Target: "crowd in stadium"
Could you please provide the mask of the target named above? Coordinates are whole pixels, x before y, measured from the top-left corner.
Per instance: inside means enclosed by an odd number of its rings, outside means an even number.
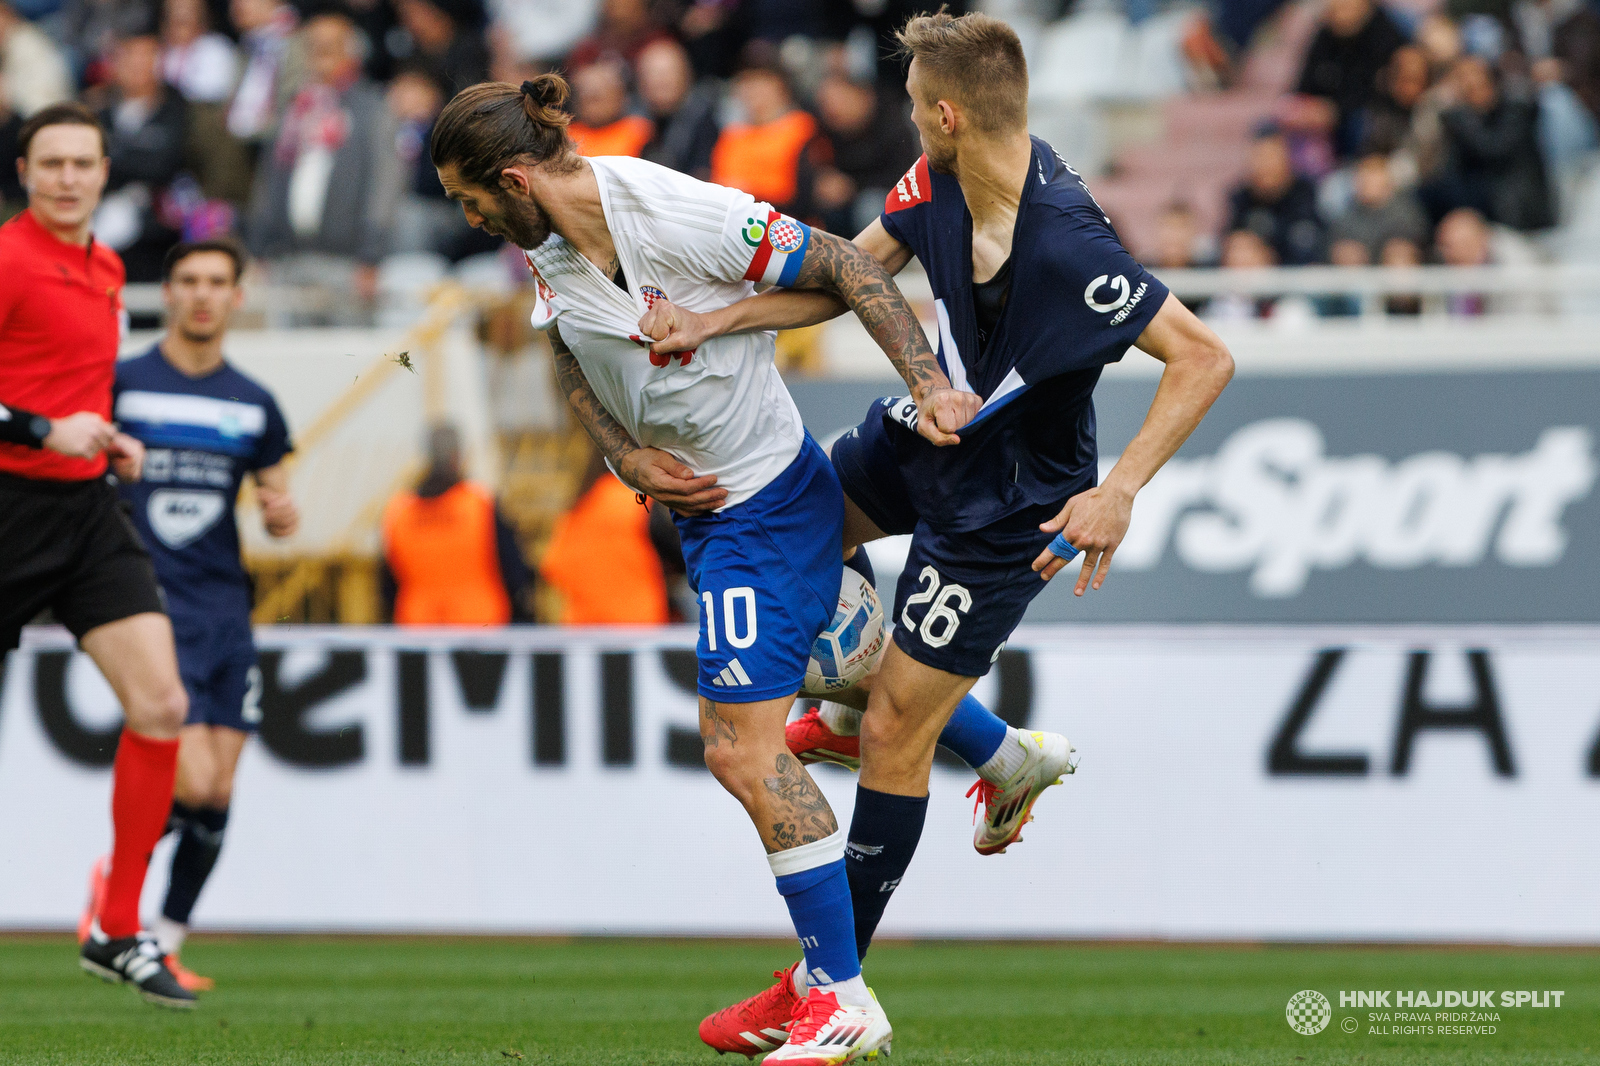
[[[883,42],[913,5],[629,0],[301,0],[0,0],[0,154],[28,113],[72,95],[98,110],[112,134],[112,186],[95,224],[97,236],[123,254],[132,282],[155,280],[163,252],[177,241],[239,232],[276,282],[352,290],[372,300],[382,259],[395,253],[432,252],[454,261],[496,250],[497,241],[469,229],[438,183],[426,151],[433,120],[455,90],[487,78],[516,82],[545,69],[562,68],[575,83],[573,136],[584,153],[637,155],[744,190],[836,232],[853,233],[875,216],[884,194],[918,153],[898,71]],[[1529,235],[1555,227],[1596,150],[1600,91],[1600,17],[1588,0],[1424,0],[1386,9],[1368,0],[1331,0],[1320,13],[1293,86],[1253,128],[1242,179],[1211,211],[1176,191],[1128,240],[1155,267],[1527,262],[1541,254]],[[1195,19],[1174,59],[1188,85],[1226,83],[1249,48],[1230,41],[1268,23],[1273,4],[1229,2]],[[21,194],[10,168],[0,168],[5,215],[20,208]],[[1216,304],[1214,316],[1266,313],[1266,306]],[[1123,18],[1147,19],[1150,5],[1128,4]],[[1113,188],[1105,203],[1124,226]]]

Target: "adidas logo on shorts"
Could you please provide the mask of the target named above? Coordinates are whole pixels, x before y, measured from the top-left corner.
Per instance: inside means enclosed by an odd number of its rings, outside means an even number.
[[[753,685],[753,681],[735,657],[712,681],[713,686],[726,687],[737,687]]]

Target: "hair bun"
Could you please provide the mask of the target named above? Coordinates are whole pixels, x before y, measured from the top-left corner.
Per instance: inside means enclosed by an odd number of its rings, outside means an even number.
[[[521,92],[540,107],[559,108],[564,104],[567,96],[566,85],[563,79],[558,76],[546,74],[532,80],[527,80],[521,83]]]

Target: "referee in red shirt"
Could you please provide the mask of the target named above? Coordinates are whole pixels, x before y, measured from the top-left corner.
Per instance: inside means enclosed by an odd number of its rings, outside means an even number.
[[[168,972],[155,941],[139,932],[138,906],[149,858],[166,825],[172,801],[179,737],[188,702],[178,671],[172,632],[148,555],[123,513],[106,468],[131,481],[139,477],[144,448],[109,421],[122,312],[123,264],[114,251],[93,241],[89,224],[110,172],[104,131],[88,108],[70,103],[46,107],[20,129],[18,170],[30,205],[0,229],[0,656],[18,646],[21,628],[46,607],[67,627],[106,677],[124,709],[125,723],[115,759],[112,792],[113,849],[98,918],[83,944],[79,963],[93,975],[134,984],[147,1000],[167,1007],[192,1007],[196,999]]]

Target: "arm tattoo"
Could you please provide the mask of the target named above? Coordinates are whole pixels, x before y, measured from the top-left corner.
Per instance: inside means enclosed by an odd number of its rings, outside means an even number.
[[[763,783],[772,798],[772,813],[778,820],[772,823],[772,838],[777,846],[769,846],[769,852],[784,850],[826,838],[838,831],[838,823],[827,801],[801,764],[787,753],[780,753],[775,760],[776,775],[765,777]]]
[[[727,740],[730,747],[737,743],[738,737],[736,728],[728,718],[719,713],[718,706],[715,702],[702,698],[701,702],[703,722],[701,731],[705,748],[709,749],[718,747],[723,739]]]
[[[919,399],[932,389],[949,387],[949,383],[926,339],[914,313],[888,272],[878,260],[849,240],[814,229],[794,287],[820,289],[834,293],[848,304],[909,386],[914,397]]]
[[[640,447],[603,406],[595,395],[576,358],[560,337],[559,329],[553,326],[548,332],[553,351],[554,365],[558,383],[572,410],[588,434],[614,466],[619,470],[622,458]]]

